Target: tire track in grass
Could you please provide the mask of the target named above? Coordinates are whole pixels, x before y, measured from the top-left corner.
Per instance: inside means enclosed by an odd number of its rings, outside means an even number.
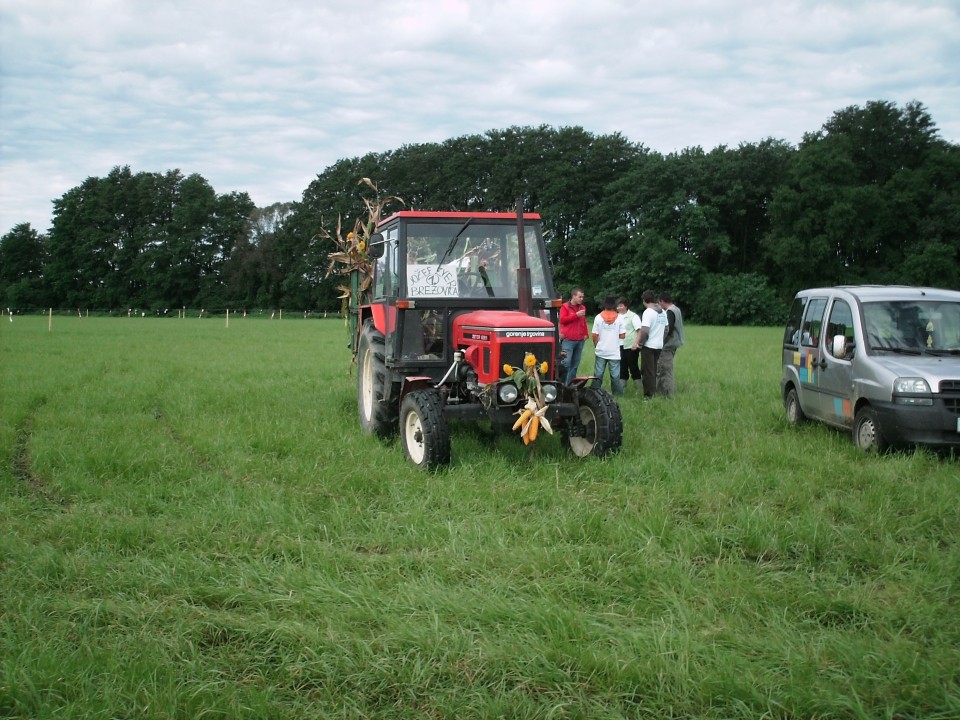
[[[16,429],[11,461],[12,473],[22,487],[29,495],[40,499],[49,505],[57,506],[64,510],[69,507],[69,502],[53,489],[45,478],[38,474],[35,470],[29,447],[33,434],[34,421],[37,414],[47,401],[43,400],[36,404],[32,410]]]
[[[213,462],[205,455],[196,449],[194,445],[168,421],[166,416],[160,403],[155,403],[153,409],[153,417],[172,441],[179,447],[185,450],[189,456],[193,459],[198,468],[204,471],[210,471],[215,470]]]

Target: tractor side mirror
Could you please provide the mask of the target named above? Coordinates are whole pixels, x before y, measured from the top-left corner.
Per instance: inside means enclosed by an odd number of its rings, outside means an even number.
[[[367,248],[367,257],[374,259],[380,259],[384,254],[384,250],[385,248],[383,235],[380,233],[374,233],[370,238]]]

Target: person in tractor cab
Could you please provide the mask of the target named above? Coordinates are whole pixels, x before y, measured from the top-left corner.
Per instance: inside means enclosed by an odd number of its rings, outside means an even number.
[[[574,288],[571,292],[571,297],[569,301],[561,306],[560,313],[559,327],[561,340],[561,352],[562,362],[566,369],[565,384],[570,384],[577,375],[581,357],[588,333],[587,323],[585,319],[586,313],[584,302],[584,291],[580,288]]]

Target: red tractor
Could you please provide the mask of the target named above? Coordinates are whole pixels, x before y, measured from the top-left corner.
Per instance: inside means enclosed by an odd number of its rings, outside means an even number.
[[[352,345],[358,363],[358,410],[363,431],[388,439],[399,432],[404,450],[411,463],[429,470],[449,464],[451,453],[450,420],[490,421],[495,428],[510,429],[523,407],[525,399],[517,383],[504,372],[504,364],[521,369],[529,353],[545,371],[539,379],[538,398],[542,414],[577,456],[604,456],[619,449],[622,443],[622,418],[619,406],[607,391],[591,387],[592,377],[581,377],[566,386],[559,371],[558,315],[560,304],[553,282],[538,213],[400,211],[381,221],[366,250],[373,263],[372,283],[355,302],[351,319],[356,319]]]

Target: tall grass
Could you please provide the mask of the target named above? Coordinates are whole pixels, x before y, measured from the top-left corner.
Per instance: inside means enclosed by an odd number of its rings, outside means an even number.
[[[779,400],[779,330],[692,327],[677,360],[678,396],[644,403],[631,390],[622,401],[626,438],[622,453],[605,461],[577,460],[546,435],[531,462],[521,443],[471,424],[455,426],[451,469],[428,475],[407,466],[398,443],[384,444],[360,435],[345,330],[338,321],[197,320],[58,318],[48,333],[46,318],[20,318],[0,326],[0,717],[297,718],[301,717],[714,718],[950,718],[960,716],[960,510],[957,460],[922,452],[865,457],[840,433],[818,426],[788,427]]]

